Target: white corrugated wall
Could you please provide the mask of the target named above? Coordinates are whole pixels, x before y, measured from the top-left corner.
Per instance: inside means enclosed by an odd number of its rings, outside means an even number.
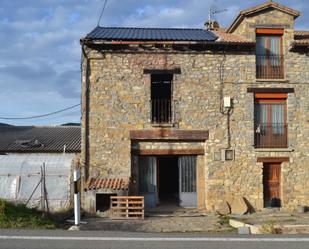
[[[60,153],[54,154],[46,153],[42,154],[34,153],[30,154],[14,154],[0,155],[0,198],[13,202],[26,203],[29,198],[40,181],[41,177],[41,167],[45,162],[46,176],[46,188],[49,211],[60,211],[69,207],[70,203],[70,186],[72,161],[77,154],[69,153],[64,154]],[[34,193],[28,205],[30,207],[41,208],[42,193],[40,184]]]

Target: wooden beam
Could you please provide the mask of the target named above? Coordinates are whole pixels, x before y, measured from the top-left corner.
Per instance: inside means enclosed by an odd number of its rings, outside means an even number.
[[[256,30],[256,34],[262,34],[277,35],[283,35],[284,33],[284,29],[280,29],[266,28],[257,28]]]
[[[172,69],[166,69],[168,70],[162,69],[144,69],[143,73],[146,74],[181,74],[181,69],[179,68],[176,68]]]
[[[247,88],[247,92],[254,93],[294,93],[294,88]]]
[[[131,154],[136,155],[203,155],[205,154],[205,150],[203,149],[153,149],[155,150],[149,149],[132,149]]]
[[[255,98],[258,99],[286,99],[288,98],[288,94],[286,93],[255,93]]]
[[[289,162],[289,157],[258,157],[257,160],[257,162],[268,163],[276,163]]]
[[[207,140],[209,136],[209,132],[206,130],[185,130],[165,129],[156,129],[152,130],[131,130],[130,133],[130,139],[133,140],[172,140],[191,141],[203,141]]]

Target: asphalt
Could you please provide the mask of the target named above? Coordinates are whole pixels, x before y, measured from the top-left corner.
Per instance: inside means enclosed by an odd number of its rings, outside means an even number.
[[[201,248],[206,249],[265,249],[269,248],[274,249],[309,249],[309,237],[303,236],[250,236],[228,235],[220,235],[216,236],[204,234],[191,234],[185,233],[181,234],[141,233],[114,232],[96,231],[78,231],[46,230],[42,231],[36,230],[0,230],[0,249],[23,249],[27,248],[36,249],[52,249],[56,248],[67,249],[89,249],[87,248],[122,249],[126,248],[139,249],[143,248],[150,249],[160,248],[169,249],[188,249],[192,248],[197,249]]]

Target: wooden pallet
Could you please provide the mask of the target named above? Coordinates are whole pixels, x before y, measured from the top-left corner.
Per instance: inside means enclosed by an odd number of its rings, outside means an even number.
[[[142,196],[111,196],[110,199],[110,218],[115,219],[144,219],[144,197]]]

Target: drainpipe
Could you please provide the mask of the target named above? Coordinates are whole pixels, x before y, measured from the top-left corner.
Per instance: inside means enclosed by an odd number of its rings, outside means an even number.
[[[225,68],[226,56],[225,51],[222,51],[223,57],[220,63],[219,69],[220,85],[219,93],[220,97],[219,104],[220,102],[219,112],[224,115],[226,115],[227,138],[227,145],[225,149],[230,149],[231,147],[231,139],[230,122],[230,118],[233,112],[232,108],[228,108],[228,109],[226,112],[224,109],[224,74]]]
[[[84,161],[84,171],[83,169],[84,176],[84,180],[87,180],[89,176],[89,59],[87,54],[85,50],[85,46],[83,42],[81,42],[82,48],[81,69],[81,74],[82,80],[83,78],[83,67],[84,59],[86,59],[85,78],[85,83],[84,92],[82,92],[82,96],[81,97],[84,102],[83,101],[82,110],[82,121],[84,117],[84,120],[85,129],[84,134],[84,143],[85,148]],[[82,81],[83,84],[83,80]]]

